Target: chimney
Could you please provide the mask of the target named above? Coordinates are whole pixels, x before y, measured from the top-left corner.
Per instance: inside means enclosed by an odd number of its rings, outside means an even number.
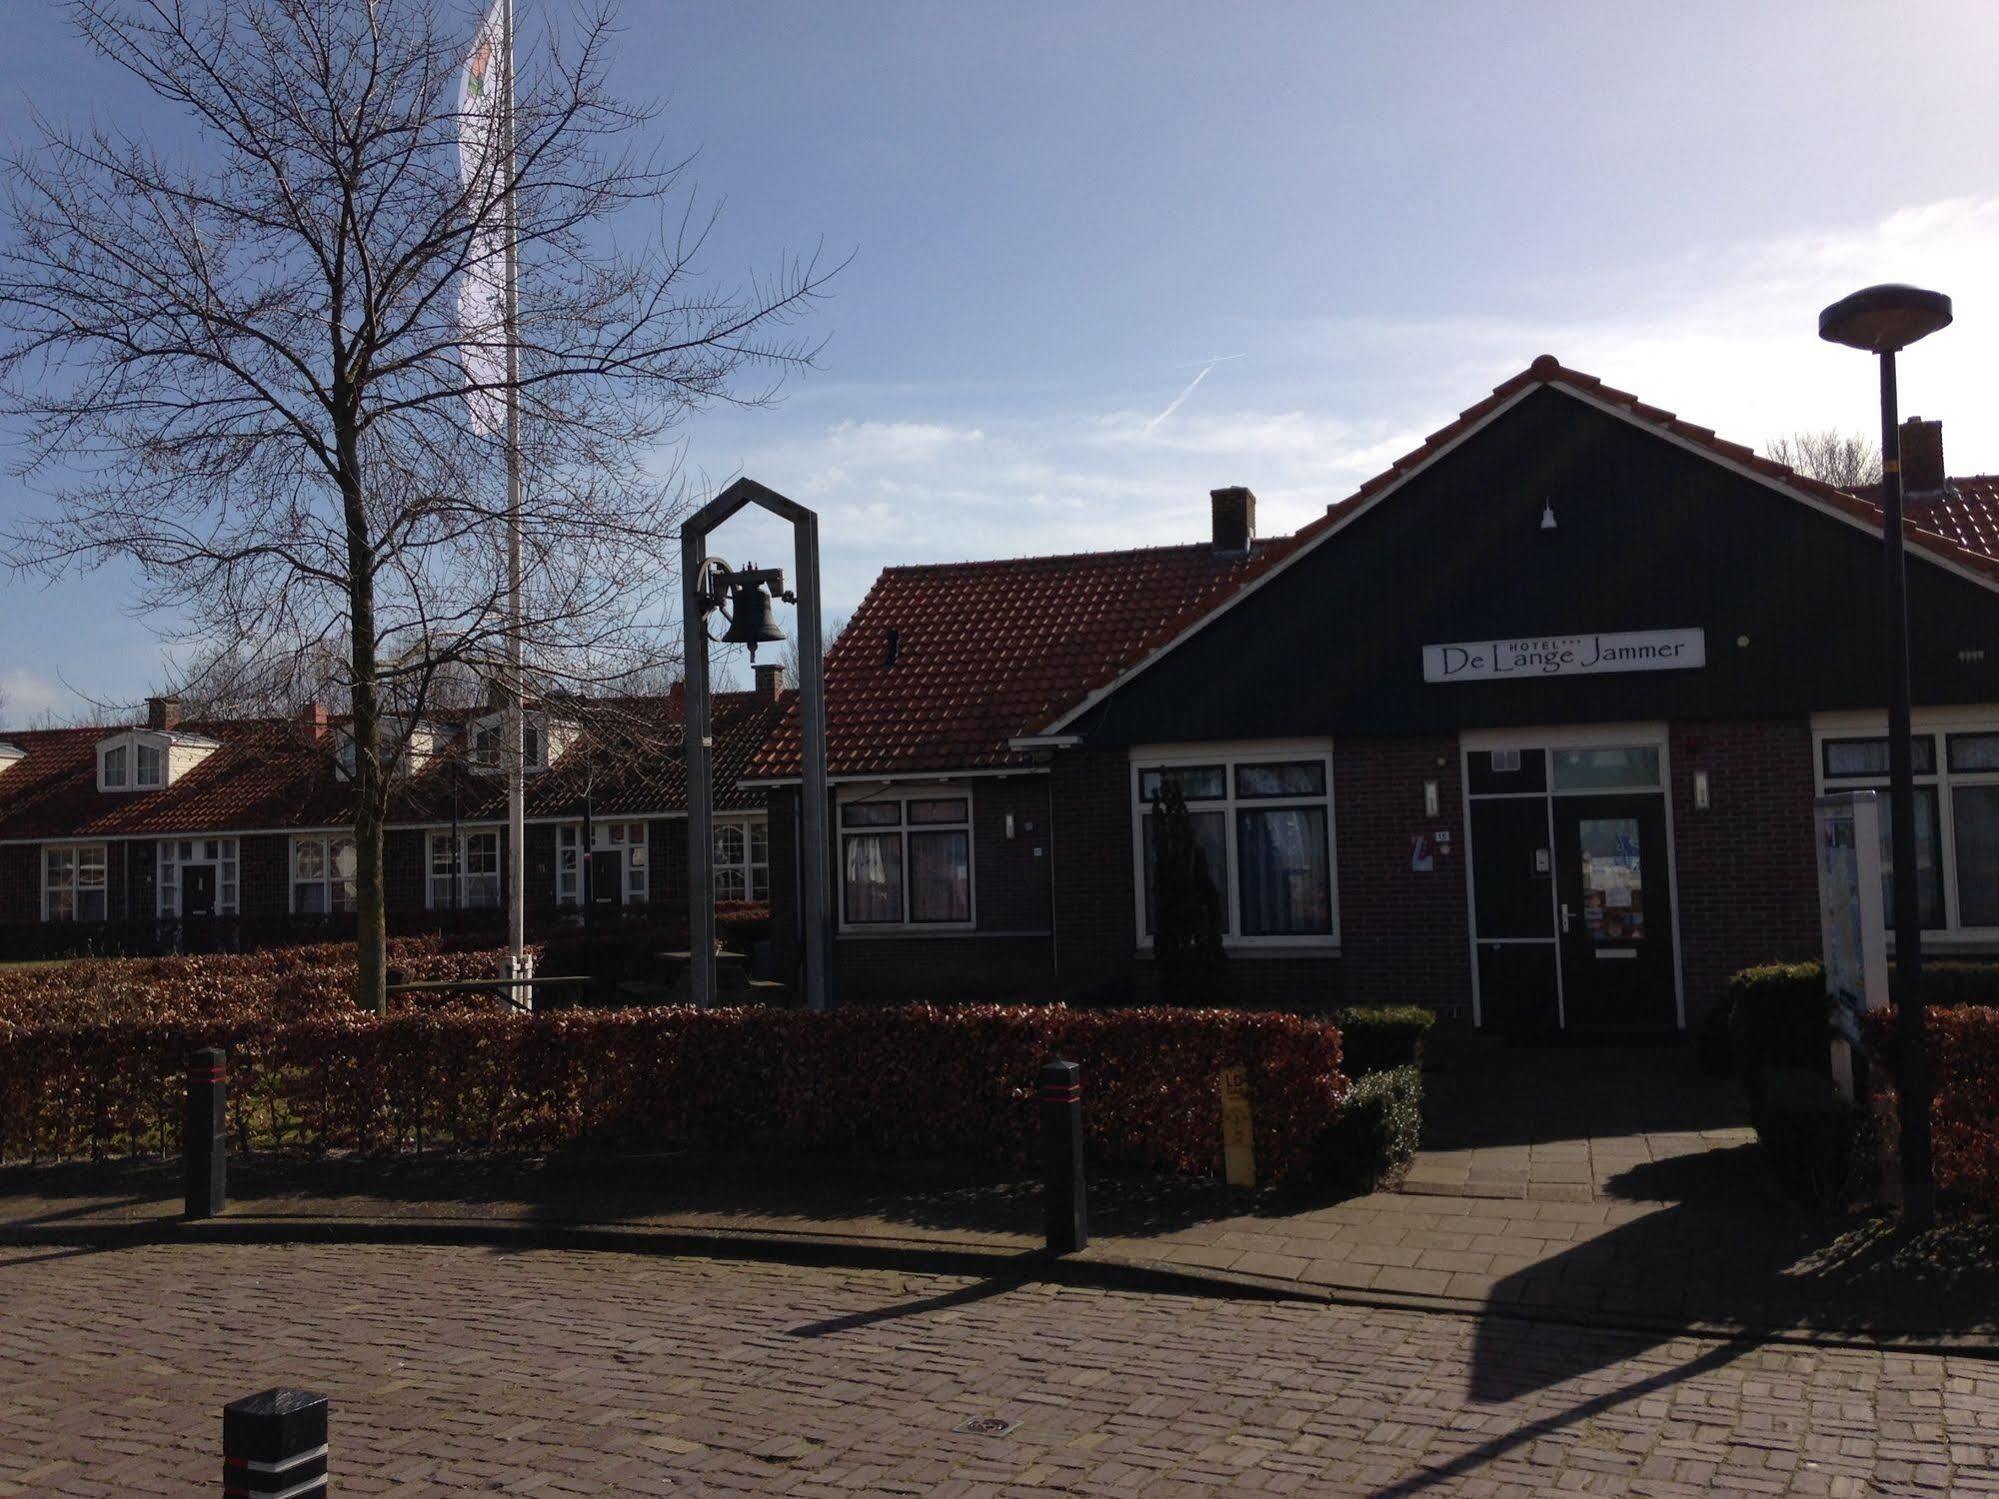
[[[1905,493],[1911,495],[1929,495],[1942,493],[1945,483],[1941,421],[1912,416],[1902,423],[1900,430],[1901,467]]]
[[[1211,491],[1212,534],[1213,550],[1217,556],[1239,556],[1249,553],[1255,533],[1255,497],[1247,487],[1234,486]]]
[[[785,668],[781,663],[757,664],[754,669],[755,686],[754,693],[759,700],[774,703],[781,698],[785,684]]]
[[[177,728],[181,722],[182,712],[181,700],[178,696],[168,695],[147,698],[147,727],[152,730],[169,731]]]
[[[328,711],[325,705],[316,700],[307,704],[300,712],[299,720],[308,737],[315,742],[323,741],[326,737],[328,729]]]

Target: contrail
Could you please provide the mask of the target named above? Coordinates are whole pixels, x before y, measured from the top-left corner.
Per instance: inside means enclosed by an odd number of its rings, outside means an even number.
[[[1216,356],[1207,362],[1187,385],[1164,410],[1147,422],[1143,430],[1148,436],[1178,409],[1191,395],[1217,364],[1245,356],[1240,355]]]

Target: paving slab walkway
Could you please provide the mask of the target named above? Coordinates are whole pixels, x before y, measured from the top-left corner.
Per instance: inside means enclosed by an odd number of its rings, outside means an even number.
[[[1111,1179],[1091,1183],[1092,1247],[1069,1268],[1133,1269],[1258,1292],[1661,1330],[1777,1332],[1792,1337],[1999,1350],[1999,1226],[1967,1226],[1907,1245],[1880,1219],[1818,1220],[1777,1196],[1728,1085],[1701,1076],[1681,1051],[1525,1052],[1447,1057],[1427,1078],[1432,1139],[1400,1189],[1334,1202],[1234,1192],[1206,1182]],[[752,1244],[765,1256],[860,1254],[1018,1265],[1040,1246],[1041,1198],[1035,1182],[973,1182],[942,1171],[707,1159],[677,1154],[569,1159],[306,1160],[260,1157],[232,1163],[232,1205],[219,1230],[245,1236],[571,1235],[584,1229],[684,1247],[687,1237]],[[180,1186],[171,1162],[0,1168],[0,1241],[67,1241],[176,1232]]]

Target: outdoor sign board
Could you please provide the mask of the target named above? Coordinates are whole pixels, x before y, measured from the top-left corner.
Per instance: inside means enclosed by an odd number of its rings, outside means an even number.
[[[1864,790],[1821,796],[1814,807],[1823,956],[1828,994],[1838,1034],[1850,1043],[1858,1040],[1858,1015],[1887,1006],[1888,994],[1880,840],[1880,817],[1876,791]]]
[[[1705,633],[1701,628],[1539,637],[1429,645],[1422,646],[1424,680],[1431,684],[1645,671],[1696,669],[1705,666]]]

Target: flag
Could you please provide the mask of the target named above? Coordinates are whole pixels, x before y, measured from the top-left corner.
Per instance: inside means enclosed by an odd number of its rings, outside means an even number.
[[[507,190],[510,165],[499,158],[507,143],[503,111],[510,103],[511,80],[503,76],[512,61],[506,55],[502,10],[506,0],[494,0],[476,33],[462,80],[460,96],[460,162],[463,182],[469,193],[468,208],[479,220],[468,248],[468,263],[459,289],[460,355],[468,387],[466,395],[473,423],[491,436],[505,430],[506,398],[499,386],[507,379],[506,272],[505,216],[494,211],[497,195]]]

